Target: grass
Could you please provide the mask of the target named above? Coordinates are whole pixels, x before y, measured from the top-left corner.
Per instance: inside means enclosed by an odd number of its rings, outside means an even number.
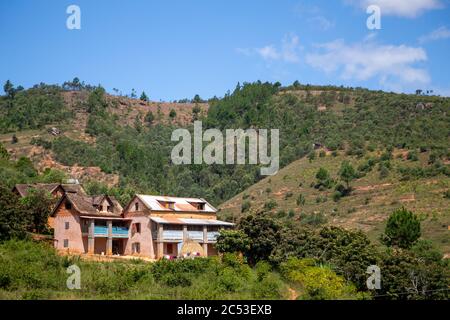
[[[77,257],[64,257],[57,255],[54,249],[43,243],[10,240],[0,244],[0,299],[139,299],[186,299],[190,300],[205,299],[286,299],[289,294],[288,288],[276,272],[268,272],[262,278],[258,271],[250,267],[235,256],[226,256],[222,259],[216,258],[175,261],[162,261],[150,263],[141,260],[106,262],[93,262],[81,260]],[[69,290],[66,286],[67,278],[71,275],[66,273],[67,266],[77,264],[81,271],[81,290]]]
[[[313,161],[303,158],[292,163],[278,172],[275,176],[268,177],[227,201],[220,206],[222,218],[232,218],[237,219],[241,214],[241,206],[245,195],[246,201],[250,201],[250,208],[246,213],[257,212],[269,201],[275,201],[277,205],[272,211],[274,216],[281,210],[288,212],[293,209],[295,216],[287,219],[299,220],[303,217],[315,214],[323,214],[328,224],[351,228],[361,229],[367,233],[369,237],[377,243],[379,235],[383,232],[385,221],[391,212],[402,205],[423,217],[422,226],[422,238],[430,239],[446,254],[450,253],[450,243],[448,235],[448,227],[450,223],[450,200],[443,197],[444,192],[450,188],[450,177],[443,175],[428,178],[414,179],[406,181],[400,181],[400,175],[397,171],[398,167],[408,167],[427,166],[428,153],[419,154],[419,161],[410,161],[396,157],[402,150],[394,150],[394,157],[391,161],[392,167],[387,178],[381,179],[376,165],[367,175],[350,183],[354,190],[350,196],[344,197],[337,202],[333,201],[334,188],[321,191],[311,185],[317,182],[315,176],[320,167],[326,168],[334,180],[339,180],[338,173],[342,160],[349,160],[356,169],[369,156],[373,157],[380,156],[379,152],[373,152],[360,159],[346,156],[341,150],[336,158],[328,153],[325,157],[317,157]],[[297,205],[297,200],[300,194],[305,198],[304,204]],[[287,193],[294,195],[286,197]]]

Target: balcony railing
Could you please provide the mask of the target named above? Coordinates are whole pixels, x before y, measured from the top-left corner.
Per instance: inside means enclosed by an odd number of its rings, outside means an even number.
[[[127,227],[117,226],[112,226],[112,237],[119,238],[128,238],[128,229]],[[108,226],[97,225],[95,226],[94,227],[94,236],[101,237],[107,237],[108,235]]]
[[[183,241],[183,231],[181,230],[164,230],[162,240],[167,241]],[[188,231],[187,234],[188,238],[189,238],[196,241],[203,242],[203,231]],[[215,242],[217,237],[220,233],[216,231],[210,231],[208,232],[207,233],[207,237],[208,241],[213,242]],[[153,237],[154,239],[158,239],[158,233],[154,231],[153,233]]]
[[[218,236],[219,236],[219,232],[217,231],[210,231],[212,232],[208,232],[208,241],[214,242],[216,241]]]

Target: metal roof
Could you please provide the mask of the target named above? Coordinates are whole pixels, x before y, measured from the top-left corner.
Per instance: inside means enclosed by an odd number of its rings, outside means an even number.
[[[173,224],[194,225],[206,225],[227,226],[232,226],[235,224],[231,223],[218,220],[208,219],[200,219],[178,218],[167,218],[155,217],[151,217],[151,220],[159,224]]]
[[[215,208],[205,200],[201,198],[187,198],[173,197],[163,196],[141,195],[138,194],[137,196],[150,210],[157,211],[164,211],[191,212],[195,212],[214,213],[218,210]],[[193,204],[197,204],[202,202],[204,205],[204,210],[200,210],[196,208]],[[163,206],[163,202],[173,203],[173,208],[167,208]]]

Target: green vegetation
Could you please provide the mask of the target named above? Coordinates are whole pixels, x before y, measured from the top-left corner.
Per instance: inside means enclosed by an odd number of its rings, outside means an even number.
[[[169,299],[277,299],[286,298],[286,285],[277,273],[263,268],[251,268],[240,258],[231,254],[225,255],[222,259],[214,258],[173,261],[162,260],[154,263],[147,263],[139,260],[108,262],[90,262],[82,260],[78,256],[66,257],[59,256],[47,244],[10,240],[0,244],[0,299]],[[68,275],[65,270],[74,263],[81,269],[81,290],[69,290],[66,286]]]
[[[401,248],[409,248],[419,239],[421,235],[420,226],[420,222],[417,216],[410,211],[404,208],[401,208],[390,215],[387,221],[385,232],[382,239],[385,244],[391,246],[397,246]]]

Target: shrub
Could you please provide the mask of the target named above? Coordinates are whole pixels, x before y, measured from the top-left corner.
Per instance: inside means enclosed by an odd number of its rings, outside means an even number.
[[[386,245],[391,246],[397,246],[401,248],[410,248],[419,238],[421,234],[420,222],[417,216],[408,210],[403,207],[393,212],[388,219],[385,230],[384,234],[382,236],[382,240]]]
[[[277,207],[278,206],[277,202],[273,199],[269,199],[271,200],[266,201],[264,205],[264,210],[269,211],[270,211]]]

